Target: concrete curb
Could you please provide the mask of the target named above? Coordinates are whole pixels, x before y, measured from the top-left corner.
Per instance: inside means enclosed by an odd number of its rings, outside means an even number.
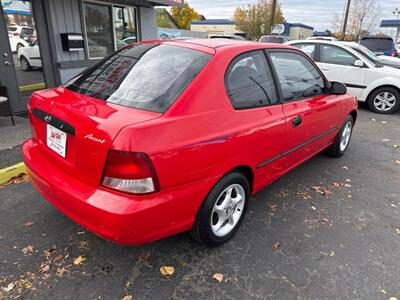
[[[0,185],[2,185],[10,181],[12,178],[17,176],[21,174],[26,174],[27,172],[25,166],[26,165],[22,162],[19,163],[14,165],[3,169],[0,169]]]

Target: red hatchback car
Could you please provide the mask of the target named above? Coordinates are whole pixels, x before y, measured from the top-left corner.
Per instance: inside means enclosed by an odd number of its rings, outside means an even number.
[[[346,94],[346,87],[339,83],[330,83],[307,55],[293,47],[277,44],[256,43],[222,39],[204,40],[190,40],[145,42],[127,46],[88,69],[61,87],[37,92],[30,98],[29,113],[33,136],[22,145],[24,159],[32,182],[42,195],[62,212],[84,227],[104,238],[122,244],[142,244],[188,230],[198,242],[213,246],[226,242],[235,234],[244,216],[250,196],[306,160],[325,149],[334,157],[342,156],[348,146],[357,114],[357,103],[354,97]]]

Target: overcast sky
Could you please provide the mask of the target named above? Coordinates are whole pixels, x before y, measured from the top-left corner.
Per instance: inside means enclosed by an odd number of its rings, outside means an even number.
[[[342,15],[344,10],[345,0],[280,0],[284,15],[287,21],[293,23],[303,23],[312,26],[317,30],[321,30],[330,29],[332,20],[335,13]],[[218,18],[231,18],[235,7],[240,6],[244,6],[257,2],[257,0],[184,0],[191,6],[195,8],[199,13],[204,15],[207,19]],[[393,18],[393,9],[400,6],[400,0],[375,0],[381,6],[382,14],[382,18]]]

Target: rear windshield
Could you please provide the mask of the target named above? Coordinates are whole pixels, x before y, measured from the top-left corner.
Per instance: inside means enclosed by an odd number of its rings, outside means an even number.
[[[7,27],[7,30],[10,32],[14,32],[18,29],[15,27]]]
[[[364,46],[370,50],[376,52],[382,52],[389,51],[393,49],[394,49],[394,44],[393,40],[389,39],[380,39],[376,38],[374,39],[362,39],[360,42],[360,44]]]
[[[102,60],[99,64],[85,71],[63,86],[78,93],[117,104],[145,110],[163,113],[169,108],[203,68],[212,56],[202,52],[180,47],[152,44],[141,44],[129,46]]]

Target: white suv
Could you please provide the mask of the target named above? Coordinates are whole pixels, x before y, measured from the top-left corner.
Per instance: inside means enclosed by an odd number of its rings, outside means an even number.
[[[12,52],[18,52],[19,48],[25,47],[29,44],[27,40],[26,39],[31,35],[34,33],[34,29],[30,27],[22,26],[12,25],[7,27],[9,38],[9,40]]]
[[[329,80],[342,82],[346,84],[350,93],[355,96],[360,101],[366,101],[370,109],[375,112],[385,114],[393,113],[399,110],[400,106],[400,69],[382,65],[372,61],[349,46],[340,42],[316,40],[299,40],[286,43],[302,50],[311,57],[325,74]]]

